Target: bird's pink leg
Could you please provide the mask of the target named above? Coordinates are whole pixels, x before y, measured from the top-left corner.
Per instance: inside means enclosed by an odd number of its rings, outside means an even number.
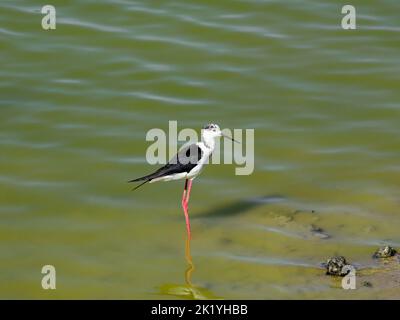
[[[186,194],[188,181],[186,178],[185,182],[184,191],[183,190],[182,201],[182,207],[186,199]]]
[[[192,180],[188,180],[187,194],[186,199],[187,205],[189,202],[190,194],[192,186]]]
[[[192,185],[192,181],[187,179],[186,178],[185,185],[185,186],[182,198],[182,205],[184,212],[186,221],[186,225],[188,237],[190,240],[191,238],[190,222],[189,218],[188,209],[188,205],[190,194],[191,187]]]

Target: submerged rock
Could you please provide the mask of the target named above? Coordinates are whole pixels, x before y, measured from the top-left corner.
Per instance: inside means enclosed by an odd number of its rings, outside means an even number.
[[[321,228],[312,224],[310,227],[310,229],[311,235],[317,238],[322,239],[328,239],[332,237],[328,234]]]
[[[233,240],[229,238],[223,237],[225,238],[221,238],[220,241],[222,245],[228,245],[232,244]]]
[[[326,274],[329,275],[340,276],[344,276],[349,272],[343,271],[343,269],[348,264],[346,260],[343,256],[334,256],[327,260],[327,261],[324,265],[326,269]]]
[[[395,249],[390,246],[387,246],[379,248],[375,253],[374,252],[373,258],[386,258],[394,256],[397,252]]]

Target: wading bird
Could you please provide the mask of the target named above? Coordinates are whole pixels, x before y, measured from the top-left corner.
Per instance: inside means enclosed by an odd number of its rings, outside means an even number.
[[[215,139],[222,136],[238,143],[239,142],[221,132],[219,125],[213,124],[208,124],[203,128],[201,136],[201,141],[187,146],[178,152],[167,164],[151,174],[135,179],[128,181],[131,182],[135,182],[144,181],[132,190],[135,190],[148,182],[151,183],[159,181],[167,181],[185,179],[185,184],[181,202],[185,217],[188,237],[190,240],[191,236],[190,223],[188,211],[188,204],[193,180],[200,174],[206,161],[212,153],[215,147]]]

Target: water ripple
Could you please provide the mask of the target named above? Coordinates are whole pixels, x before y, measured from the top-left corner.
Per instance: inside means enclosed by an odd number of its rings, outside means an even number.
[[[211,101],[205,100],[186,99],[175,97],[169,97],[147,92],[131,92],[126,95],[133,96],[144,99],[153,100],[163,102],[168,104],[187,105],[202,105],[211,103]]]
[[[59,18],[57,23],[68,25],[76,26],[90,29],[98,31],[114,33],[126,33],[127,31],[126,29],[118,27],[113,26],[103,25],[96,23],[84,21],[72,18]]]
[[[317,266],[300,260],[291,260],[282,258],[270,257],[264,257],[246,256],[236,255],[228,253],[223,252],[220,252],[209,255],[214,256],[225,258],[231,260],[236,260],[236,261],[267,265],[288,266],[304,267],[309,268],[317,268]]]

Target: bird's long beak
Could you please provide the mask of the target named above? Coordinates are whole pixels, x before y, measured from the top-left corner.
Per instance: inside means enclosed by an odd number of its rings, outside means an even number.
[[[221,134],[222,136],[235,142],[240,144],[240,142],[234,139],[233,138],[222,133]]]

